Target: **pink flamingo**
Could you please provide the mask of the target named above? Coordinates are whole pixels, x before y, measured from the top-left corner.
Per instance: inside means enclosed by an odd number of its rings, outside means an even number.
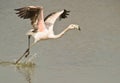
[[[25,52],[16,62],[17,64],[24,56],[26,57],[28,56],[30,52],[30,48],[36,43],[41,40],[52,39],[54,39],[62,37],[66,31],[67,32],[69,30],[76,29],[80,30],[80,29],[79,25],[73,24],[71,24],[64,30],[59,34],[57,35],[55,35],[53,30],[54,24],[57,18],[58,18],[62,19],[67,18],[67,14],[68,16],[70,11],[65,10],[65,9],[61,11],[55,12],[54,12],[50,14],[44,19],[43,11],[43,7],[39,6],[26,6],[28,7],[24,7],[16,9],[14,9],[18,12],[15,14],[18,14],[18,17],[25,19],[29,19],[31,20],[31,24],[33,27],[33,29],[32,29],[27,32],[28,38],[28,48]],[[34,41],[30,46],[30,39],[31,35],[34,39]]]

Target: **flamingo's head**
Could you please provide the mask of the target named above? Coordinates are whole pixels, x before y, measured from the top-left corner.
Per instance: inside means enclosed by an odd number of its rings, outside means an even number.
[[[70,29],[74,29],[81,30],[79,25],[75,24],[70,24],[69,27]]]

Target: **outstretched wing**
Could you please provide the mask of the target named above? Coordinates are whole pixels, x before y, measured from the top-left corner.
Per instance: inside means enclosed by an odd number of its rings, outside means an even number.
[[[68,16],[70,11],[68,11],[64,9],[64,10],[58,12],[54,12],[45,17],[44,21],[45,21],[46,26],[49,27],[50,25],[54,25],[54,24],[57,18],[58,19],[59,17],[60,21],[62,19],[68,18],[66,17]]]
[[[36,16],[37,16],[40,10],[40,7],[30,6],[26,7],[24,7],[16,9],[15,10],[19,12],[15,13],[19,15],[17,16],[24,19],[29,19],[30,18],[31,19]]]
[[[35,29],[35,24],[38,24],[36,22],[40,12],[41,8],[36,6],[28,6],[26,7],[19,8],[14,10],[18,12],[15,14],[18,14],[18,17],[25,19],[30,19],[31,21],[31,23]]]

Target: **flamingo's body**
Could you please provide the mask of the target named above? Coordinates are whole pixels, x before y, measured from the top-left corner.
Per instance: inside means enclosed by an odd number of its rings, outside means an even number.
[[[25,19],[29,19],[31,20],[31,24],[33,27],[33,29],[29,30],[27,33],[29,40],[29,44],[28,48],[23,55],[23,56],[21,56],[16,62],[17,64],[24,55],[25,56],[27,57],[29,55],[29,51],[31,46],[37,42],[41,40],[52,39],[54,39],[62,37],[62,34],[63,36],[65,32],[71,29],[76,29],[80,30],[80,29],[79,25],[72,24],[70,25],[64,30],[59,34],[57,35],[55,35],[53,30],[54,24],[57,18],[58,18],[62,19],[67,18],[67,14],[68,16],[70,11],[65,10],[65,9],[61,11],[52,13],[49,15],[44,19],[43,12],[43,7],[37,6],[30,6],[21,8],[17,9],[14,10],[19,11],[15,14],[18,14],[19,17]],[[31,35],[34,39],[34,41],[32,45],[30,46],[30,37]]]

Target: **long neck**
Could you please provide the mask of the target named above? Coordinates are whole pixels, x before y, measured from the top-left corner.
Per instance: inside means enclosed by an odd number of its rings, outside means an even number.
[[[58,38],[62,37],[65,33],[66,32],[71,29],[68,27],[67,28],[63,30],[60,34],[56,35],[54,35],[54,38]]]

